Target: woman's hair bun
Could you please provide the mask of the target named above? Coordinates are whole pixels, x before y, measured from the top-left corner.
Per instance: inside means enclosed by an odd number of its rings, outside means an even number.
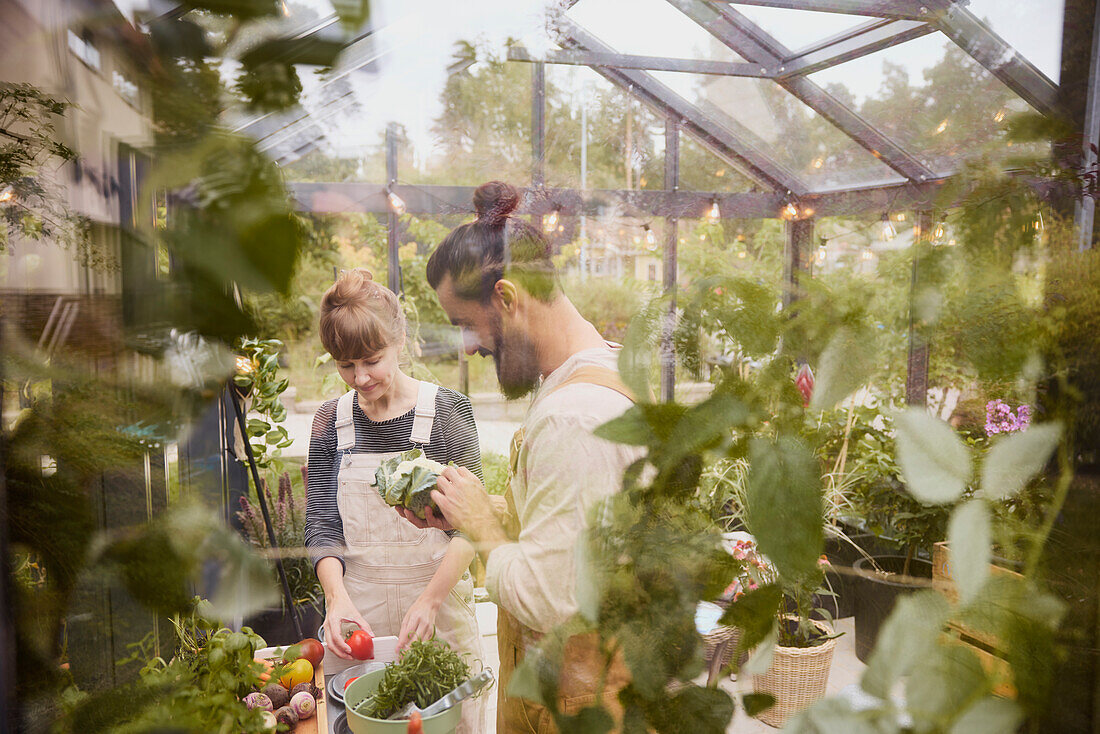
[[[490,181],[478,187],[474,192],[473,201],[478,220],[484,222],[490,226],[502,226],[510,214],[516,210],[519,204],[519,192],[512,186],[502,181]]]

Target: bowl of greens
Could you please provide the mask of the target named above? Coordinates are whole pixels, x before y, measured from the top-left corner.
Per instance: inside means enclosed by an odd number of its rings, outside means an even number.
[[[405,734],[408,724],[407,720],[386,720],[389,716],[413,702],[422,709],[438,700],[471,677],[469,666],[444,642],[434,639],[412,641],[398,661],[387,665],[385,669],[368,672],[352,682],[344,692],[344,700],[349,728],[353,734]],[[461,717],[462,702],[442,712],[423,719],[424,734],[453,734]]]

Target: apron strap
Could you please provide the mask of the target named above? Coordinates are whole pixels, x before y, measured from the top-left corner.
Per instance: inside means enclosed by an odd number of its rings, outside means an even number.
[[[425,445],[429,443],[436,412],[436,398],[438,391],[438,385],[421,380],[419,387],[414,419],[409,441],[414,444]]]
[[[335,425],[337,436],[337,451],[346,451],[354,448],[356,437],[353,416],[353,403],[355,394],[355,390],[350,390],[338,399]]]

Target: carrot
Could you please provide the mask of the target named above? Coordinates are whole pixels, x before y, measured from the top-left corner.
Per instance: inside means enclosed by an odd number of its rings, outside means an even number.
[[[423,734],[424,731],[420,713],[414,711],[410,717],[407,730],[407,734]]]
[[[259,674],[261,682],[265,683],[269,681],[272,670],[273,671],[274,667],[273,663],[269,660],[256,657],[255,656],[254,661],[263,665],[265,670]]]

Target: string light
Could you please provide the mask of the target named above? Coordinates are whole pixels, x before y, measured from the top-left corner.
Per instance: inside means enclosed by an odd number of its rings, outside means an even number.
[[[890,242],[897,236],[897,232],[888,215],[884,214],[882,218],[881,240],[884,242]]]
[[[938,241],[942,239],[945,233],[945,229],[942,221],[938,222],[933,232],[933,240]]]
[[[1005,117],[1006,113],[1005,108],[1001,108],[994,116],[994,121],[999,123],[1003,121]]]
[[[905,221],[906,217],[905,213],[901,212],[895,215],[895,217],[896,221],[901,222]]]
[[[738,252],[738,258],[743,259],[745,259],[747,255],[746,256],[746,251],[742,250]]]
[[[399,196],[391,189],[387,187],[386,194],[390,207],[395,214],[402,215],[406,213],[406,205],[403,199]]]
[[[805,207],[802,211],[802,217],[805,218],[811,217],[816,211],[811,207]]]
[[[821,169],[824,163],[824,159],[821,157],[817,157],[812,162],[812,167],[815,169]]]
[[[861,254],[861,258],[865,261],[870,261],[874,257],[873,253],[870,248],[866,248]]]
[[[784,206],[783,212],[787,218],[793,219],[798,216],[798,210],[793,202],[789,202]]]
[[[645,240],[648,245],[652,246],[656,244],[656,239],[655,234],[648,224],[643,226]]]
[[[827,256],[827,248],[825,244],[821,244],[817,249],[816,256],[817,262],[822,265],[825,261]],[[826,241],[823,238],[822,242]]]
[[[726,174],[726,169],[723,168],[716,171],[715,174],[716,177],[722,177]]]
[[[235,361],[236,370],[240,374],[251,374],[254,370],[254,365],[251,359],[245,356],[237,355]]]
[[[9,185],[4,188],[0,193],[0,203],[5,203],[9,202],[13,200],[15,196],[13,187]]]
[[[714,198],[706,215],[708,220],[713,223],[719,220],[721,216],[719,205],[717,198]]]
[[[947,129],[948,125],[948,120],[944,119],[937,127],[934,133],[937,135],[943,133]]]
[[[548,233],[554,232],[558,228],[559,216],[559,208],[555,207],[544,220],[544,230]]]
[[[1045,227],[1044,222],[1041,211],[1040,209],[1037,213],[1037,218],[1035,224],[1035,228],[1037,233],[1041,235],[1045,231]]]

